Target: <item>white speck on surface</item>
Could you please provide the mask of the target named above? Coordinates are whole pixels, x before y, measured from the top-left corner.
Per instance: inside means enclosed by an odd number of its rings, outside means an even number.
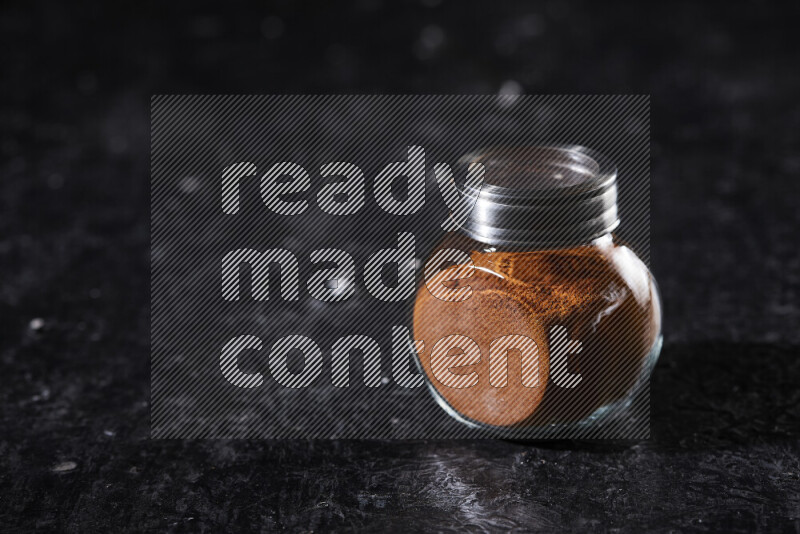
[[[115,436],[115,432],[110,430],[104,430],[103,433],[106,437],[111,437]]]
[[[179,187],[182,192],[190,194],[195,192],[200,186],[200,181],[196,177],[190,176],[182,179],[179,185]]]
[[[502,107],[510,107],[516,102],[523,91],[521,84],[514,80],[506,80],[500,87],[498,93],[498,104]]]
[[[443,45],[446,39],[445,31],[437,25],[429,25],[422,29],[415,50],[418,59],[423,60],[429,59],[436,55]]]
[[[381,378],[381,384],[385,385],[389,384],[390,380],[388,379],[390,378],[385,377]]]
[[[41,318],[34,318],[29,322],[29,326],[30,330],[37,331],[41,329],[45,326],[45,321]]]
[[[36,402],[44,400],[45,401],[49,399],[50,397],[50,389],[47,387],[43,387],[39,394],[35,395],[31,397],[31,401]]]
[[[444,43],[445,35],[441,27],[434,25],[424,27],[420,35],[420,42],[427,48],[433,50],[437,49]]]
[[[58,473],[62,473],[69,472],[75,470],[77,466],[76,462],[72,461],[66,461],[55,465],[52,469],[53,472]]]

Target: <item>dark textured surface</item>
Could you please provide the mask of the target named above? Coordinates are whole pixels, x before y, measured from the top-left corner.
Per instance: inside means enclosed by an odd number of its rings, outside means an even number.
[[[467,5],[452,0],[393,6],[372,0],[341,9],[226,5],[225,16],[193,3],[192,11],[130,3],[106,14],[92,5],[5,5],[0,16],[0,152],[0,396],[0,524],[5,531],[218,530],[226,526],[242,530],[413,529],[470,530],[717,531],[800,531],[800,393],[798,389],[800,254],[797,250],[800,167],[800,80],[795,61],[797,10],[735,5],[706,9],[686,3],[645,10],[568,3]],[[161,442],[148,440],[148,103],[150,94],[176,92],[496,92],[513,79],[528,93],[651,93],[653,134],[653,270],[661,285],[666,315],[665,347],[652,384],[652,440],[637,443],[381,442]]]

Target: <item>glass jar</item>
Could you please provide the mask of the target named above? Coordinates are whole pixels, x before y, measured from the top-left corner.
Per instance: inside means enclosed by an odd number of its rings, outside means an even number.
[[[661,308],[656,282],[644,263],[611,233],[618,226],[616,169],[604,156],[583,147],[539,147],[489,150],[466,158],[485,166],[484,183],[459,188],[475,204],[458,231],[447,234],[430,254],[414,303],[412,321],[418,364],[434,397],[449,414],[469,426],[497,432],[527,429],[545,438],[549,429],[557,432],[597,428],[601,423],[646,417],[630,413],[631,401],[646,384],[661,347]]]

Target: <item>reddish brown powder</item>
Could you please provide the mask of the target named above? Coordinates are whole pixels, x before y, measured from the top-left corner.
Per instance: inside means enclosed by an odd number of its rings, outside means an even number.
[[[464,302],[447,302],[434,297],[424,284],[420,286],[415,303],[413,325],[415,339],[425,342],[421,361],[429,380],[453,409],[472,420],[495,426],[534,425],[581,420],[603,405],[626,396],[640,374],[644,360],[654,343],[660,327],[660,309],[651,276],[642,262],[626,247],[614,245],[610,240],[568,249],[522,252],[482,251],[482,245],[462,237],[450,237],[439,248],[468,249],[476,270],[471,277],[444,283],[449,288],[471,286],[473,296]],[[443,385],[431,371],[431,352],[436,342],[449,335],[467,336],[477,343],[481,352],[481,362],[453,370],[459,374],[478,372],[478,384],[468,388],[456,389]],[[489,382],[489,345],[496,338],[512,334],[524,335],[534,340],[539,349],[539,387],[527,387],[522,383],[519,351],[508,351],[508,385],[498,389]],[[576,388],[558,387],[551,379],[549,333],[554,326],[565,326],[571,340],[581,341],[580,353],[568,355],[568,372],[581,374],[581,381]]]

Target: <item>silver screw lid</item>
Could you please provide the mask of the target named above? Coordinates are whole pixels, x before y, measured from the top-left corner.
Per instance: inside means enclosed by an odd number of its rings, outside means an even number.
[[[583,244],[614,230],[618,225],[617,204],[616,167],[600,153],[581,146],[540,146],[536,147],[492,148],[465,156],[462,161],[482,163],[485,167],[484,181],[480,189],[471,188],[468,183],[462,189],[463,193],[474,198],[475,204],[461,230],[474,239],[490,245],[548,248],[555,248]]]

